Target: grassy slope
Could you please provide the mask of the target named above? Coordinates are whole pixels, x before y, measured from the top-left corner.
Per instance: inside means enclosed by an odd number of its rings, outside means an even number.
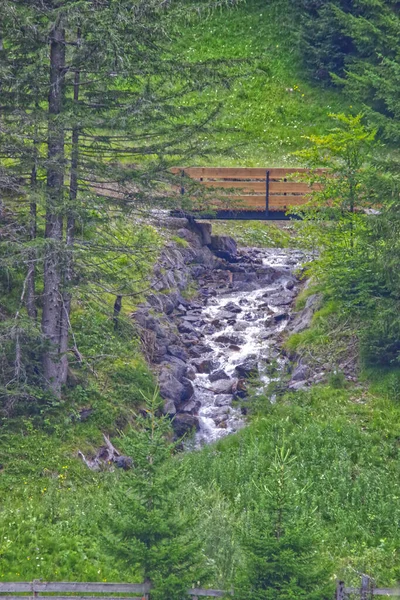
[[[282,435],[296,457],[299,480],[311,482],[310,501],[315,507],[323,552],[332,558],[332,574],[351,576],[352,568],[377,574],[386,584],[397,580],[398,512],[399,486],[397,477],[399,408],[391,400],[390,386],[381,385],[374,398],[360,390],[335,390],[329,387],[319,388],[310,394],[282,400],[270,410],[265,402],[263,415],[239,435],[187,458],[191,473],[182,497],[189,510],[194,503],[202,508],[203,519],[201,525],[209,553],[214,558],[220,586],[226,583],[241,556],[233,523],[241,521],[249,494],[257,496],[252,484],[256,472],[265,475],[275,447],[282,443]],[[40,414],[6,423],[0,435],[0,580],[48,579],[133,580],[139,576],[127,570],[106,551],[101,520],[110,487],[117,485],[118,474],[91,474],[76,457],[78,449],[89,452],[101,443],[101,430],[115,432],[136,409],[139,389],[152,387],[151,378],[133,343],[114,334],[110,321],[85,310],[75,313],[77,333],[91,354],[102,354],[105,335],[114,358],[112,365],[97,363],[98,381],[90,386],[77,385],[67,406],[47,406]],[[307,84],[296,49],[295,18],[285,0],[267,3],[250,1],[233,12],[214,16],[201,25],[183,31],[181,44],[190,58],[247,57],[264,69],[234,83],[218,123],[232,129],[223,135],[236,152],[205,159],[203,164],[282,165],[295,161],[290,153],[302,145],[302,136],[327,128],[327,113],[347,109],[339,95]],[[238,231],[244,244],[288,243],[287,237],[268,233],[259,225],[252,232]],[[73,419],[74,410],[94,405],[96,413],[82,424]]]
[[[328,113],[345,111],[350,108],[341,94],[336,91],[323,89],[310,83],[302,67],[297,44],[297,21],[299,17],[289,0],[276,0],[269,2],[262,0],[249,0],[230,12],[224,11],[211,17],[200,24],[183,31],[179,50],[185,54],[188,60],[227,59],[248,59],[248,65],[241,68],[241,76],[234,80],[228,93],[224,93],[221,99],[223,106],[216,125],[227,129],[218,136],[218,144],[225,143],[231,147],[228,153],[196,160],[197,163],[224,166],[282,166],[297,162],[291,153],[302,147],[304,143],[302,136],[325,131],[328,125]],[[211,103],[219,97],[220,92],[208,92]]]

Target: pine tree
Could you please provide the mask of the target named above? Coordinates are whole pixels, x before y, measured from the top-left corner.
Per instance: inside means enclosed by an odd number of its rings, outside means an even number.
[[[306,490],[298,488],[293,473],[295,457],[291,456],[289,450],[283,447],[277,450],[266,481],[261,490],[261,499],[258,494],[258,504],[249,511],[242,534],[245,557],[235,588],[235,598],[258,600],[324,600],[332,597],[332,590],[329,584],[329,567],[323,555],[319,552],[316,525],[306,512],[301,510]]]
[[[41,367],[35,371],[50,392],[59,397],[67,379],[71,304],[75,286],[87,278],[96,253],[106,252],[100,231],[112,215],[128,215],[152,205],[159,208],[175,202],[165,185],[172,181],[168,169],[171,163],[206,150],[205,136],[218,105],[193,100],[192,92],[225,83],[230,68],[224,63],[190,63],[175,54],[171,44],[183,21],[211,8],[235,2],[166,2],[159,0],[54,0],[47,1],[1,0],[0,103],[2,109],[0,131],[1,158],[6,175],[1,191],[7,202],[10,234],[1,250],[5,279],[9,268],[17,275],[13,285],[21,290],[21,302],[32,321],[40,316],[40,351]],[[15,401],[18,381],[9,374],[19,361],[17,347],[14,343],[15,358],[5,369],[3,394]],[[32,379],[26,376],[22,383],[32,385]],[[118,239],[109,248],[120,247]],[[17,184],[18,192],[9,193]],[[91,240],[85,237],[89,229]]]
[[[157,600],[180,600],[187,597],[187,590],[195,584],[206,581],[208,570],[200,541],[192,534],[195,529],[195,517],[181,512],[178,493],[182,478],[182,464],[178,458],[172,458],[177,444],[169,441],[172,436],[171,422],[166,416],[156,416],[161,408],[156,393],[153,398],[147,401],[144,415],[138,417],[132,430],[127,434],[122,442],[124,451],[133,458],[133,470],[124,474],[115,494],[110,520],[111,532],[107,542],[120,557],[137,572],[140,571],[144,580],[152,583],[151,597]]]

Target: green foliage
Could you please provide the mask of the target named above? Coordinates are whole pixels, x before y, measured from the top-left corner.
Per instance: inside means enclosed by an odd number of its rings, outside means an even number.
[[[375,132],[363,124],[361,115],[353,116],[337,115],[338,126],[326,136],[310,136],[311,147],[299,153],[311,167],[323,166],[326,170],[311,177],[311,183],[320,185],[312,193],[308,204],[296,211],[304,216],[302,228],[303,242],[318,252],[309,269],[322,286],[327,297],[339,303],[342,311],[359,324],[362,356],[366,363],[390,364],[397,360],[399,355],[398,334],[399,279],[392,266],[399,256],[397,206],[393,196],[399,188],[397,174],[391,174],[391,164],[386,171],[382,160],[374,160],[375,147],[374,142]]]
[[[295,228],[292,224],[283,226],[278,226],[270,222],[256,221],[213,221],[213,232],[218,235],[228,235],[234,238],[239,245],[253,247],[279,247],[283,248],[290,247],[294,242],[292,236],[294,236]]]
[[[325,585],[330,576],[318,553],[316,521],[312,518],[312,509],[305,515],[299,508],[301,496],[306,493],[306,488],[299,489],[294,473],[294,456],[283,446],[276,449],[270,468],[265,475],[265,483],[260,482],[261,492],[256,507],[250,513],[244,525],[243,538],[246,559],[237,579],[237,596],[244,599],[249,597],[262,600],[286,600],[290,598],[313,598],[317,599],[330,598],[333,591]]]
[[[123,478],[114,495],[113,510],[111,518],[113,533],[110,540],[113,551],[122,557],[128,565],[141,572],[144,580],[153,582],[152,596],[157,600],[182,600],[193,583],[204,579],[207,573],[200,540],[192,534],[195,523],[195,513],[190,515],[179,506],[178,490],[183,477],[183,464],[171,458],[176,445],[167,440],[172,433],[169,417],[158,417],[157,412],[160,408],[160,403],[155,393],[153,398],[145,404],[144,416],[138,416],[134,427],[122,439],[122,448],[134,459],[134,470]]]
[[[300,5],[303,11],[300,21],[301,32],[300,45],[303,55],[305,64],[315,78],[328,83],[332,73],[343,75],[348,58],[355,52],[352,37],[345,32],[337,13],[338,7],[346,14],[351,13],[355,14],[357,9],[354,7],[354,3],[349,0],[337,0],[325,2],[321,0],[301,0]],[[299,3],[293,3],[297,7]]]

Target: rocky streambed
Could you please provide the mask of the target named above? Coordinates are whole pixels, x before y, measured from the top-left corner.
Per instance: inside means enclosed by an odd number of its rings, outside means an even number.
[[[233,239],[223,236],[211,236],[211,225],[194,223],[184,219],[170,219],[167,224],[184,243],[170,243],[164,251],[155,273],[152,292],[134,316],[140,330],[144,349],[157,374],[165,411],[172,419],[176,434],[180,436],[190,430],[195,430],[195,444],[199,445],[212,442],[243,427],[250,387],[261,393],[275,377],[287,369],[288,358],[281,353],[282,332],[293,322],[292,305],[301,285],[297,275],[305,256],[298,250],[237,248]],[[293,380],[294,388],[304,382]],[[193,291],[188,298],[187,289]]]

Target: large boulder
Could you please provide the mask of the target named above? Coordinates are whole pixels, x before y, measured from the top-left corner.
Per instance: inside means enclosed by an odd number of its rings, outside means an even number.
[[[185,350],[179,346],[174,344],[168,346],[168,354],[181,360],[182,361],[186,361],[188,360],[188,356]]]
[[[167,355],[165,358],[165,362],[162,363],[162,367],[170,371],[175,378],[179,381],[186,375],[187,366],[185,362],[178,358],[173,356]]]
[[[202,358],[193,359],[191,362],[193,366],[195,366],[198,372],[202,374],[209,373],[213,370],[219,366],[215,363],[214,359],[206,357],[202,357]]]
[[[243,362],[235,366],[235,371],[239,377],[244,378],[256,377],[258,374],[258,362],[256,356],[248,356]]]
[[[243,341],[245,341],[243,337],[237,334],[231,333],[233,334],[223,334],[215,338],[215,342],[222,344],[232,344],[238,346],[239,346],[245,342]]]
[[[236,241],[232,238],[228,236],[223,236],[215,235],[211,237],[211,242],[209,246],[215,255],[219,257],[229,261],[236,262],[237,258],[237,246]]]
[[[172,373],[168,368],[162,368],[159,378],[160,393],[162,398],[172,400],[176,406],[181,403],[182,397],[184,393],[184,387]]]
[[[183,385],[183,390],[181,398],[182,402],[185,402],[189,400],[193,397],[194,393],[194,388],[192,382],[189,378],[183,377],[181,381],[182,387]]]
[[[235,386],[236,382],[236,380],[232,379],[222,379],[224,380],[219,380],[213,383],[211,387],[212,391],[217,395],[232,394],[234,386]]]
[[[198,416],[187,413],[177,413],[174,418],[172,422],[175,433],[178,438],[179,438],[190,432],[194,430],[197,431],[200,429]]]
[[[209,379],[211,382],[215,382],[221,380],[229,380],[230,378],[224,370],[220,369],[213,372],[209,375]]]

